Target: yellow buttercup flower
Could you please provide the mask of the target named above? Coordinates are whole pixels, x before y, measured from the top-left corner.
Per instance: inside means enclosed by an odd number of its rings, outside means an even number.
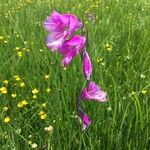
[[[25,106],[29,103],[25,100],[22,100],[22,104]]]
[[[46,113],[43,111],[41,111],[37,114],[40,115],[44,115]]]
[[[4,123],[9,123],[10,121],[10,117],[8,116],[4,118]]]
[[[62,69],[66,71],[68,69],[66,67],[62,67],[64,68]]]
[[[20,84],[20,87],[24,87],[25,85],[24,81],[23,83],[22,81]]]
[[[18,108],[22,108],[23,106],[22,102],[18,102],[17,106]]]
[[[51,76],[48,75],[43,76],[46,78],[44,79],[47,79]]]
[[[44,120],[44,118],[45,120],[47,116],[48,115],[44,114],[40,116],[40,119]]]
[[[48,93],[52,90],[49,88],[47,88],[46,91]]]
[[[31,145],[32,143],[31,139],[29,142],[28,140],[28,144]]]
[[[6,40],[3,42],[6,44],[9,42]]]
[[[5,38],[2,36],[0,36],[0,40],[3,40]]]
[[[28,42],[26,41],[24,41],[24,43],[26,46]]]
[[[143,95],[147,93],[147,92],[148,91],[143,89],[141,92]]]
[[[136,93],[137,92],[133,91],[132,90],[131,95],[135,95]]]
[[[6,106],[4,106],[3,108],[3,112],[4,110],[6,112],[9,108]]]
[[[18,102],[17,107],[20,108],[21,108],[27,105],[29,103],[25,100],[20,101],[22,102]]]
[[[105,50],[109,51],[112,51],[112,47],[109,47]]]
[[[17,52],[20,48],[21,47],[16,47],[15,49]]]
[[[43,103],[42,106],[45,107],[46,107],[46,103]]]
[[[36,99],[37,97],[37,95],[33,95],[33,99]]]
[[[3,80],[4,85],[5,84],[8,84],[8,80]]]
[[[39,90],[35,88],[35,89],[32,90],[32,93],[35,94],[39,93]]]
[[[12,93],[11,95],[14,99],[17,95],[16,93]]]
[[[103,58],[97,58],[97,61],[98,63],[103,61]]]
[[[5,94],[7,94],[7,88],[5,87],[1,87],[0,89],[0,93]]]
[[[20,81],[22,79],[17,75],[14,76],[14,77],[16,81]]]
[[[22,57],[23,53],[20,51],[18,52],[17,53],[18,57]]]

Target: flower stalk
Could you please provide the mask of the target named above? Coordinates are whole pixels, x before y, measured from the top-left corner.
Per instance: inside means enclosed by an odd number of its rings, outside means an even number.
[[[62,63],[65,67],[69,65],[77,55],[80,55],[83,65],[83,71],[85,78],[85,82],[80,95],[77,99],[77,112],[80,117],[82,121],[82,129],[85,130],[91,123],[91,122],[87,114],[83,112],[80,104],[81,100],[90,101],[94,100],[99,102],[103,102],[107,101],[106,94],[101,88],[100,86],[95,83],[95,82],[90,80],[90,78],[92,74],[92,65],[90,57],[87,51],[88,49],[89,51],[88,33],[84,25],[75,15],[71,14],[61,14],[55,11],[53,11],[51,15],[45,20],[44,25],[45,29],[49,32],[46,42],[47,47],[53,52],[56,51],[63,56],[63,58]],[[78,29],[82,29],[82,35],[75,35],[75,31],[80,30]]]

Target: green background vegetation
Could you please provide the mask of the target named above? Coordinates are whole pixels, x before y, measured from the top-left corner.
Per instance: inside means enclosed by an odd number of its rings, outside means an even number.
[[[106,149],[111,150],[146,150],[150,149],[150,130],[148,129],[150,116],[150,19],[150,4],[148,0],[87,0],[83,1],[79,0],[10,0],[0,0],[0,34],[1,38],[0,43],[0,87],[6,87],[8,91],[7,94],[0,94],[0,150],[26,150],[31,149],[31,145],[27,142],[37,143],[37,149],[48,143],[47,149],[59,150],[102,150]],[[88,51],[93,64],[93,73],[91,78],[103,88],[108,94],[108,103],[88,102],[82,102],[82,106],[85,108],[85,112],[89,115],[92,121],[92,125],[83,133],[81,127],[75,118],[76,114],[76,100],[82,88],[85,80],[82,71],[82,63],[79,56],[68,66],[66,70],[61,66],[61,56],[56,53],[52,53],[45,45],[45,40],[47,33],[43,27],[43,22],[50,13],[54,10],[64,13],[72,13],[78,16],[84,22],[89,34],[89,44]],[[18,108],[17,103],[25,99],[28,103],[27,107]],[[44,128],[49,125],[53,126],[54,130],[52,134],[45,133]],[[19,87],[20,81],[14,80],[14,75],[18,75],[25,84],[25,87]],[[41,120],[38,113],[43,110],[47,116],[44,120]],[[39,90],[36,99],[33,99],[32,90],[36,88]],[[88,14],[94,15],[94,20],[88,20]],[[5,123],[4,118],[10,116],[10,122]],[[11,93],[17,93],[17,98],[12,98]],[[45,75],[50,75],[49,80],[44,78]],[[50,93],[46,92],[47,87],[51,89]],[[3,83],[4,80],[8,80],[8,84]],[[4,107],[8,107],[8,111],[4,111]],[[18,56],[18,50],[21,54],[21,57]],[[46,108],[41,104],[46,103]],[[15,49],[19,46],[19,50]]]

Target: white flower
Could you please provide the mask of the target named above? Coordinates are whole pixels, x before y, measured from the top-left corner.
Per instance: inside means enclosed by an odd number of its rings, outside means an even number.
[[[33,149],[37,148],[37,144],[35,143],[34,142],[31,146],[32,150]]]
[[[48,126],[50,127],[46,127],[45,126],[44,131],[49,133],[53,133],[53,129],[54,130],[52,126]]]

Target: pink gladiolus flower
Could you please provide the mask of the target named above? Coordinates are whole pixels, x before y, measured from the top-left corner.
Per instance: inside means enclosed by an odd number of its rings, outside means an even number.
[[[89,118],[85,113],[81,111],[80,113],[83,124],[82,126],[82,130],[85,130],[89,125],[90,127],[91,122]]]
[[[58,12],[54,11],[51,16],[48,17],[44,23],[44,27],[45,27],[48,32],[49,30],[49,35],[46,42],[47,46],[53,51],[58,48],[61,47],[65,40],[65,39],[68,35],[71,36],[72,36],[75,31],[80,28],[81,28],[82,24],[74,15],[70,14],[59,14]]]
[[[90,76],[92,72],[92,66],[90,58],[87,52],[85,50],[83,53],[83,69],[85,76],[87,80],[90,80]]]
[[[65,41],[63,45],[58,50],[58,52],[64,56],[63,61],[62,59],[62,64],[66,66],[67,65],[72,61],[75,56],[79,54],[80,51],[83,47],[85,43],[85,39],[86,41],[85,37],[79,36],[80,35],[76,35],[74,36],[70,39]]]
[[[87,87],[84,88],[81,93],[80,97],[81,99],[94,100],[101,102],[103,102],[107,101],[106,97],[106,93],[103,91],[101,89],[98,85],[94,84],[96,83],[92,81],[91,80]]]
[[[63,34],[59,32],[53,32],[49,34],[46,41],[47,46],[52,50],[50,51],[53,51],[59,48],[60,47],[61,47],[65,40],[66,35],[67,35],[65,31]]]

